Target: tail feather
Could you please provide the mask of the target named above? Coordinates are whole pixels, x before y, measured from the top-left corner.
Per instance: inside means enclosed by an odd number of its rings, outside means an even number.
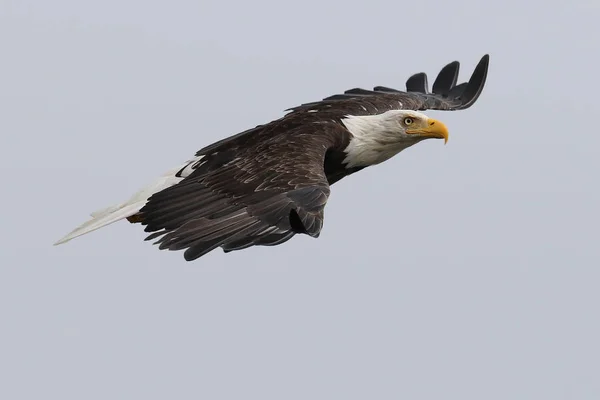
[[[57,245],[67,242],[79,236],[86,234],[113,223],[136,214],[143,206],[147,202],[145,200],[134,203],[121,205],[123,206],[107,214],[89,220],[78,227],[54,244]],[[114,207],[110,208],[114,210]]]
[[[82,235],[86,234],[123,219],[131,217],[138,213],[152,195],[178,183],[192,172],[192,166],[198,162],[203,156],[199,156],[189,161],[185,164],[167,172],[153,183],[140,190],[130,197],[130,199],[122,203],[104,208],[91,213],[92,218],[84,223],[56,242],[54,245],[62,244]],[[134,217],[132,222],[136,222]],[[181,170],[182,173],[178,174]]]
[[[113,205],[90,213],[91,218],[99,218],[105,215],[107,215],[119,209],[120,205]]]

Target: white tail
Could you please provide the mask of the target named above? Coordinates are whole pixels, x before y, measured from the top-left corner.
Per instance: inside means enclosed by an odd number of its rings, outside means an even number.
[[[134,215],[140,211],[152,194],[156,193],[176,184],[191,173],[198,165],[198,161],[203,157],[199,156],[174,169],[169,171],[150,185],[145,187],[133,195],[130,199],[125,202],[98,210],[90,214],[92,218],[75,229],[54,244],[57,245],[67,242],[77,237],[88,233],[123,219]],[[178,171],[182,171],[181,176],[176,176]]]

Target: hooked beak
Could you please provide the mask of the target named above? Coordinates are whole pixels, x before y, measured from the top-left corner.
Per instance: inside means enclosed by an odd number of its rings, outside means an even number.
[[[449,135],[448,130],[444,123],[431,118],[427,120],[427,125],[425,128],[421,128],[407,129],[406,132],[408,134],[415,134],[429,138],[439,138],[444,139],[444,143],[446,144],[448,140]]]

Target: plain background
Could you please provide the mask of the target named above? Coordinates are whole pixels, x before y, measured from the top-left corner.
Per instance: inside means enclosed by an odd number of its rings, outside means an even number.
[[[260,0],[251,2],[106,0],[102,1],[57,0],[53,1],[0,0],[0,167],[2,172],[0,282],[0,399],[577,399],[600,399],[600,338],[599,163],[598,52],[600,4],[591,0],[566,3],[499,1],[441,1],[285,2]],[[51,244],[86,219],[89,212],[118,202],[209,143],[281,116],[284,109],[354,87],[390,86],[401,88],[411,73],[426,71],[432,80],[444,64],[459,59],[464,81],[484,53],[492,55],[488,83],[475,107],[456,113],[429,112],[449,125],[451,136],[447,147],[440,141],[423,142],[383,164],[335,184],[320,239],[298,237],[281,246],[225,254],[219,249],[193,263],[186,263],[180,252],[161,252],[145,241],[141,227],[119,223],[56,248]]]

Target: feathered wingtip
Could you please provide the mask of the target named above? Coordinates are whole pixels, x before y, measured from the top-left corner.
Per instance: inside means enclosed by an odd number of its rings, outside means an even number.
[[[456,85],[460,67],[459,61],[454,61],[446,65],[437,76],[430,93],[428,84],[427,75],[423,72],[412,75],[406,82],[406,90],[409,92],[416,92],[426,94],[433,94],[458,103],[457,109],[464,109],[468,108],[474,104],[482,92],[486,82],[489,63],[489,54],[485,54],[481,59],[475,68],[468,82],[466,82]],[[389,91],[389,88],[377,87],[373,91]]]
[[[460,110],[468,108],[474,104],[480,95],[485,85],[486,81],[489,63],[489,54],[485,54],[478,63],[468,82],[457,84],[460,65],[459,61],[453,61],[441,69],[434,82],[431,93],[429,90],[428,78],[426,73],[422,72],[412,75],[406,82],[406,92],[393,88],[382,86],[376,86],[371,90],[359,88],[355,88],[347,90],[340,94],[336,94],[325,98],[321,101],[328,101],[345,100],[365,96],[371,96],[381,94],[390,94],[415,93],[429,95],[445,101],[452,105],[452,110]],[[294,111],[304,107],[310,107],[319,104],[320,102],[303,103],[299,106],[286,109],[285,111]]]

